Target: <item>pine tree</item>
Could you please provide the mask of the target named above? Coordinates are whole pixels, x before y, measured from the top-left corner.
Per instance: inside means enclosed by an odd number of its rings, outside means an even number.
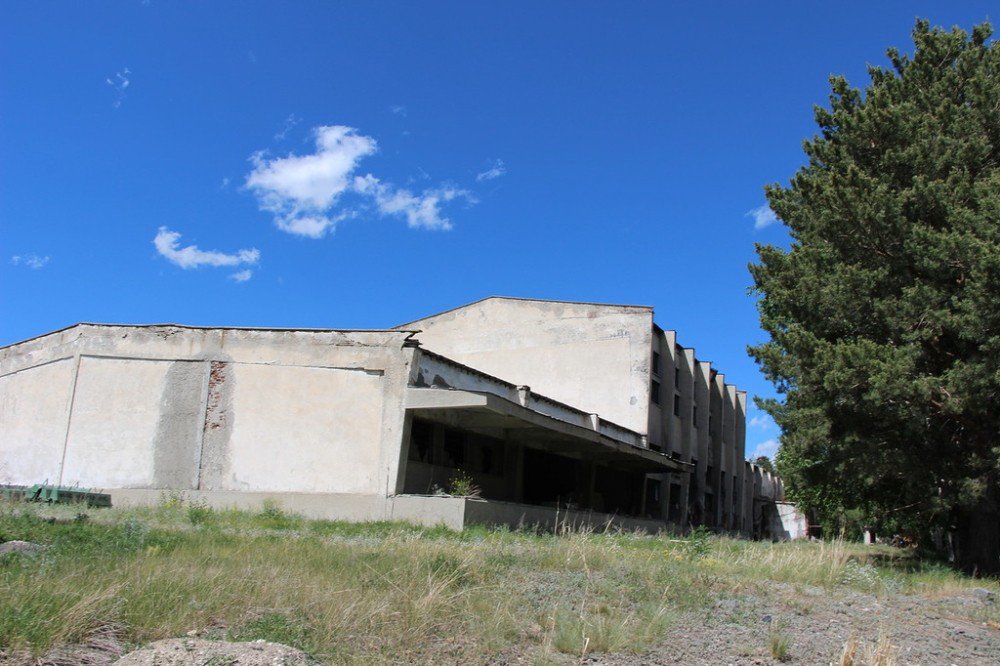
[[[771,340],[748,350],[785,399],[759,403],[784,430],[776,463],[792,498],[833,522],[837,517],[856,516],[869,528],[910,533],[927,545],[947,546],[956,563],[968,571],[1000,572],[1000,165],[1000,54],[989,25],[945,31],[918,20],[913,35],[915,49],[911,57],[890,48],[891,68],[869,67],[870,83],[862,93],[841,77],[831,77],[830,107],[814,111],[820,134],[803,144],[808,161],[786,186],[767,186],[768,202],[793,238],[789,250],[758,244],[759,263],[750,266],[762,324]]]

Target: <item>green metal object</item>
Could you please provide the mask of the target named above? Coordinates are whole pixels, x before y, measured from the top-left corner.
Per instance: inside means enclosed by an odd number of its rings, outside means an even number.
[[[110,507],[112,502],[109,494],[96,492],[91,489],[75,487],[67,487],[45,484],[36,484],[31,486],[0,485],[0,498],[9,501],[32,501],[56,504],[85,504],[89,507]]]

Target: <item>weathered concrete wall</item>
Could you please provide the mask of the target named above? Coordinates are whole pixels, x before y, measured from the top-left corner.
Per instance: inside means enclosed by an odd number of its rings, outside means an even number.
[[[425,348],[515,384],[531,386],[532,391],[568,404],[639,433],[647,434],[649,418],[652,309],[647,307],[603,305],[504,298],[490,298],[467,306],[407,324],[406,329],[420,329],[419,339]]]
[[[22,484],[46,482],[114,489],[159,489],[221,491],[367,494],[388,494],[395,490],[404,428],[403,398],[416,350],[404,345],[409,333],[401,331],[291,331],[80,325],[0,350],[0,482]]]
[[[779,501],[776,505],[779,524],[781,533],[788,539],[798,539],[808,537],[808,522],[804,514],[793,504]]]
[[[66,427],[75,373],[75,360],[69,357],[19,369],[0,376],[0,483],[27,485],[48,480],[52,482],[58,480],[66,436]]]

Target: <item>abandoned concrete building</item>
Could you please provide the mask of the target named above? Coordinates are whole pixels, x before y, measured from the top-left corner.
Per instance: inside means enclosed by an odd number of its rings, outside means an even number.
[[[698,525],[755,536],[799,536],[781,517],[781,480],[744,460],[746,394],[653,322],[652,307],[492,297],[388,330],[303,330],[80,324],[0,349],[0,485],[47,483],[101,488],[118,504],[158,502],[166,492],[181,492],[217,506],[257,507],[267,499],[307,516],[355,520],[401,519],[460,528],[467,524],[623,526],[651,530]]]

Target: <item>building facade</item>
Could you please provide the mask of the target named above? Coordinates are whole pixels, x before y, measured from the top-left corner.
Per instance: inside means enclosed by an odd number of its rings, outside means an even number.
[[[744,461],[746,395],[653,323],[652,308],[493,297],[390,330],[290,330],[81,324],[0,349],[0,485],[47,484],[103,488],[116,504],[160,501],[165,493],[181,492],[219,506],[258,506],[267,499],[304,515],[355,520],[404,519],[459,528],[468,523],[553,526],[564,524],[655,529],[703,524],[720,530],[763,536],[768,530],[767,507],[782,499],[780,481]]]

